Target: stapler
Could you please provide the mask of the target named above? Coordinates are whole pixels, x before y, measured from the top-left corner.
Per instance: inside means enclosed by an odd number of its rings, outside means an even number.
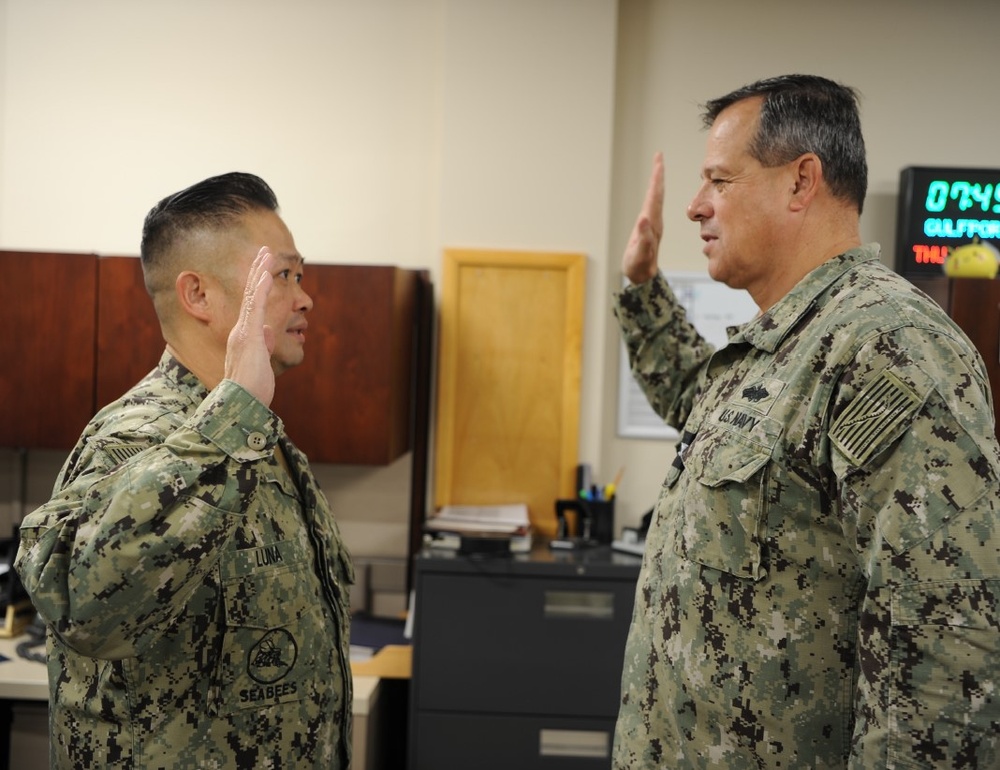
[[[550,548],[560,550],[574,550],[593,547],[601,544],[591,536],[593,518],[586,500],[575,500],[561,499],[556,501],[557,534],[555,539],[550,541]],[[577,515],[576,535],[570,535],[570,523],[566,515],[568,511],[574,511]]]
[[[651,525],[654,508],[651,508],[642,516],[639,528],[623,527],[621,538],[613,541],[612,546],[613,550],[640,555],[644,554],[646,536]]]

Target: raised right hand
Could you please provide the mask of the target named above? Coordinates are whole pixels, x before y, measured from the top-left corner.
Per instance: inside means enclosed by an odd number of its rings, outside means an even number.
[[[642,283],[655,277],[658,272],[658,251],[663,232],[663,218],[662,213],[664,193],[664,178],[663,157],[661,152],[657,152],[654,157],[653,167],[645,199],[622,258],[622,271],[632,284]]]
[[[238,383],[268,407],[275,393],[275,376],[270,362],[275,343],[275,333],[265,322],[267,301],[273,282],[272,273],[274,258],[269,249],[265,246],[260,249],[249,269],[238,321],[228,336],[224,376]]]

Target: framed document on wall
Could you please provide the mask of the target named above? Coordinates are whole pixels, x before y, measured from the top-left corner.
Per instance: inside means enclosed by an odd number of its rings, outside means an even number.
[[[750,321],[759,310],[747,291],[733,289],[712,279],[707,273],[689,272],[670,272],[665,275],[679,302],[685,308],[688,318],[705,338],[719,349],[727,344],[727,328]],[[622,342],[619,352],[619,365],[618,434],[625,438],[676,440],[679,436],[677,431],[668,425],[655,413],[632,376],[626,350]]]

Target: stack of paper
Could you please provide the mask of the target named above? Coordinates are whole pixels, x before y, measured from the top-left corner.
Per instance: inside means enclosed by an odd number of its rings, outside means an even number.
[[[426,529],[459,532],[488,532],[513,534],[530,526],[527,504],[508,504],[506,505],[480,506],[445,506],[435,515],[428,518],[425,525]]]
[[[431,546],[458,547],[459,540],[462,536],[510,538],[512,551],[526,550],[530,547],[531,529],[527,504],[507,504],[503,505],[475,506],[469,505],[445,506],[425,521],[424,528]]]

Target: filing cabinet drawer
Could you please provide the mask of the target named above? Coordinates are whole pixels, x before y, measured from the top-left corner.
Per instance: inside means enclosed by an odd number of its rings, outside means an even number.
[[[556,554],[543,545],[523,555],[482,559],[424,551],[415,559],[413,650],[408,739],[408,770],[608,770],[619,704],[622,663],[641,558],[601,548]]]
[[[448,768],[474,768],[478,770],[603,770],[611,767],[610,757],[615,719],[602,719],[477,715],[445,713],[424,713],[418,715],[413,724],[416,750],[412,770],[444,770]]]
[[[420,682],[416,705],[418,710],[466,711],[547,714],[570,716],[616,717],[618,708],[622,657],[634,599],[635,578],[621,580],[500,575],[452,575],[428,572],[419,578],[416,620],[415,678]]]

